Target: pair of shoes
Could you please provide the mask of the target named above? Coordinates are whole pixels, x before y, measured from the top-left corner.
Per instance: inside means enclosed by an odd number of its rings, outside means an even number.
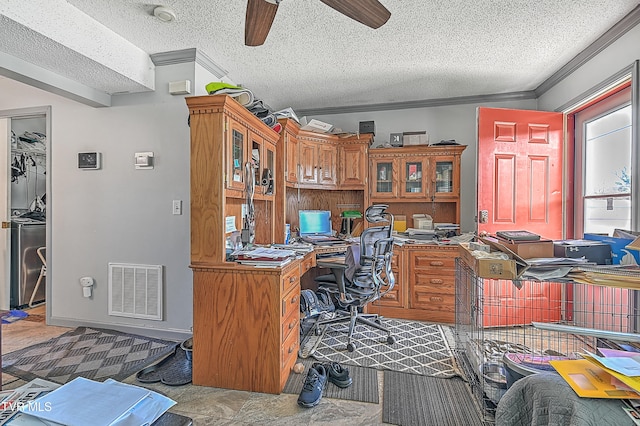
[[[349,387],[352,383],[352,378],[350,377],[348,368],[344,367],[336,362],[330,362],[326,363],[314,363],[311,368],[316,368],[320,365],[324,367],[327,372],[328,380],[337,386],[341,388],[345,388]]]
[[[328,372],[322,364],[314,364],[308,371],[302,390],[297,401],[298,405],[307,408],[315,407],[320,401],[326,384]]]

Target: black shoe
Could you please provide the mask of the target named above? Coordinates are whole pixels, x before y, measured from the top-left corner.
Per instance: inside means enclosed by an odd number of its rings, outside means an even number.
[[[327,370],[322,364],[314,365],[308,371],[302,390],[297,401],[298,404],[303,407],[310,408],[315,406],[320,402],[327,379]]]
[[[314,363],[311,367],[314,368],[318,365],[323,365],[327,372],[328,380],[340,388],[344,388],[349,387],[352,383],[352,379],[349,375],[349,370],[345,367],[336,362],[330,362],[322,364],[318,363]]]

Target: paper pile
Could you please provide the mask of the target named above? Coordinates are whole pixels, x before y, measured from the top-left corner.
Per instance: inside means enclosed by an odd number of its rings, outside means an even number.
[[[150,424],[154,422],[176,402],[150,390],[108,379],[104,382],[98,382],[79,377],[62,386],[42,379],[37,379],[13,391],[1,392],[2,402],[0,406],[0,425],[8,424],[24,426],[45,424],[50,425],[83,426],[128,426]]]

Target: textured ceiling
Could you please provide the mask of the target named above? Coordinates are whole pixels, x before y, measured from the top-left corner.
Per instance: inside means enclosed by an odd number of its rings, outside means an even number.
[[[138,55],[139,51],[149,54],[192,48],[196,48],[228,72],[228,79],[249,89],[274,108],[311,109],[506,93],[533,90],[637,6],[638,0],[380,0],[391,12],[391,19],[379,29],[373,30],[336,12],[318,0],[284,0],[280,5],[270,33],[264,45],[256,47],[244,47],[245,0],[159,0],[176,13],[176,21],[164,24],[152,16],[153,5],[144,0],[3,0],[0,10],[0,51],[46,68],[89,86],[110,93],[154,89],[143,74],[147,65]]]

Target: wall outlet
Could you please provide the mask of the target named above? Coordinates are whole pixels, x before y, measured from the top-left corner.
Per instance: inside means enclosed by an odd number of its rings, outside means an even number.
[[[182,201],[180,200],[173,200],[172,209],[173,216],[174,215],[181,215],[182,213]]]

